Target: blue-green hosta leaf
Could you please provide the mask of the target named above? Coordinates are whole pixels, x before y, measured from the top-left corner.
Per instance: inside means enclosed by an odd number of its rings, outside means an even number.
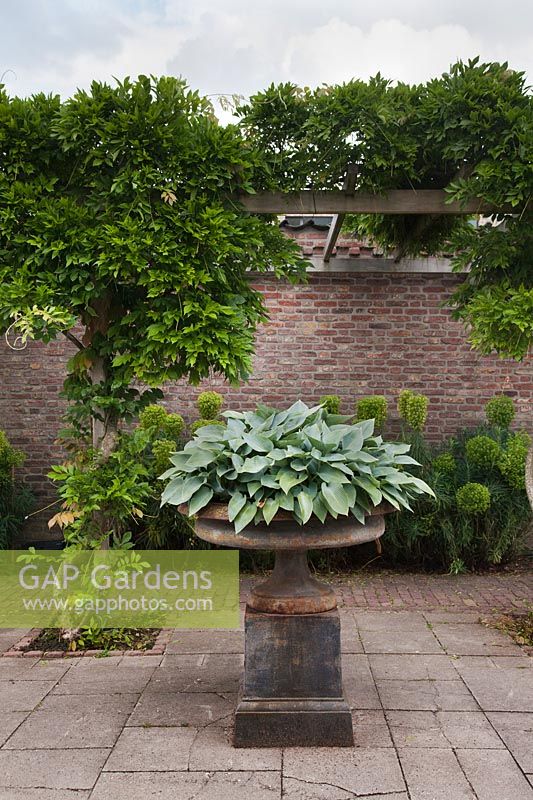
[[[326,518],[328,514],[328,510],[322,501],[320,496],[318,493],[313,500],[313,512],[318,519],[324,524]]]
[[[183,469],[188,472],[193,470],[193,469],[206,466],[214,462],[217,458],[217,453],[210,452],[209,450],[196,450],[189,458]]]
[[[254,474],[259,472],[269,467],[270,466],[270,462],[268,458],[264,456],[254,456],[249,458],[245,458],[244,462],[240,470],[241,473],[250,473]]]
[[[190,516],[195,514],[209,503],[213,496],[213,490],[207,486],[203,486],[194,493],[190,499],[188,511]]]
[[[317,473],[322,480],[326,482],[350,483],[350,480],[345,473],[333,465],[321,464]],[[349,475],[352,476],[351,470]]]
[[[351,450],[346,452],[346,460],[351,463],[361,463],[368,464],[375,463],[378,459],[373,455],[367,452],[363,451],[357,451]]]
[[[262,486],[261,482],[257,480],[252,480],[254,481],[249,481],[247,484],[247,488],[248,492],[251,497],[260,489],[262,488]]]
[[[158,476],[158,480],[165,480],[169,478],[176,477],[179,475],[180,470],[174,467],[172,467],[164,472],[162,475]]]
[[[264,519],[267,525],[269,524],[279,509],[279,501],[274,498],[270,498],[266,500],[262,509]]]
[[[280,488],[279,483],[276,479],[271,476],[267,474],[260,475],[260,479],[262,486],[270,488],[278,489]]]
[[[173,465],[179,469],[183,469],[184,464],[188,463],[189,457],[186,453],[175,453],[170,456],[170,460]]]
[[[303,489],[297,496],[297,502],[299,507],[302,520],[304,524],[308,521],[311,516],[313,512],[313,498],[308,494]]]
[[[279,472],[277,476],[280,486],[280,487],[285,494],[289,492],[291,488],[306,480],[306,474],[292,472],[289,470]]]
[[[396,464],[407,465],[420,466],[420,463],[410,456],[406,455],[398,455],[394,460]]]
[[[239,492],[235,492],[232,496],[228,504],[228,518],[232,522],[244,506],[246,502],[246,497],[243,493]]]
[[[235,518],[234,523],[235,531],[238,533],[253,521],[258,508],[257,504],[253,502],[247,502]]]
[[[258,433],[252,433],[244,433],[242,437],[246,443],[251,447],[253,451],[261,453],[267,453],[273,449],[272,441],[267,437]]]
[[[189,477],[185,479],[179,478],[170,481],[163,492],[161,500],[161,505],[167,504],[176,505],[180,505],[187,502],[192,496],[204,483],[204,479],[200,477]]]
[[[330,513],[335,514],[347,515],[349,510],[349,503],[348,498],[341,483],[329,483],[323,485],[321,489],[322,498]]]
[[[206,425],[201,427],[195,432],[193,441],[198,440],[208,440],[214,442],[224,441],[226,432],[224,428],[220,425]]]
[[[293,511],[294,507],[294,496],[291,494],[285,494],[283,493],[278,496],[279,506],[283,509],[289,511]]]
[[[354,425],[355,430],[360,430],[363,438],[365,440],[373,436],[375,425],[375,421],[372,419],[369,420],[364,420],[359,422]]]
[[[293,459],[290,463],[290,468],[298,472],[303,471],[307,469],[307,463],[303,461],[300,459]]]
[[[354,483],[364,489],[377,507],[382,500],[382,496],[381,492],[372,479],[366,476],[359,475],[354,478]]]
[[[435,494],[431,488],[426,482],[421,479],[414,476],[410,476],[410,483],[417,487],[422,492],[429,495],[435,499]]]
[[[346,495],[348,499],[349,506],[351,507],[355,504],[357,495],[356,488],[352,484],[343,485],[343,487]]]
[[[361,524],[365,524],[365,511],[360,505],[356,504],[350,508],[350,512]]]

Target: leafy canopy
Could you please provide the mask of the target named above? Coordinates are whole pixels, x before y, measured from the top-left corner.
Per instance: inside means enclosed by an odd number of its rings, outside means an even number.
[[[127,79],[112,86],[96,82],[67,100],[41,94],[26,99],[10,98],[0,85],[0,327],[14,326],[16,333],[48,341],[61,332],[69,334],[78,321],[83,327],[78,353],[71,360],[65,390],[80,420],[87,415],[129,417],[159,394],[133,388],[135,378],[152,387],[185,376],[195,383],[215,370],[235,383],[249,373],[255,327],[266,315],[261,296],[249,285],[248,272],[270,270],[295,280],[303,271],[297,246],[282,236],[275,223],[249,215],[226,198],[235,191],[253,192],[256,172],[263,169],[264,155],[233,125],[220,127],[207,100],[177,79],[140,76],[135,82]],[[103,368],[97,379],[90,373],[97,362]]]
[[[510,213],[500,214],[498,228],[473,228],[459,216],[391,215],[362,215],[350,218],[350,225],[374,237],[398,256],[440,252],[456,252],[455,266],[459,271],[469,264],[470,272],[450,301],[456,316],[471,328],[470,342],[484,354],[494,351],[520,360],[533,344],[533,221],[532,212],[533,168],[533,98],[522,73],[511,70],[506,63],[481,64],[477,58],[466,63],[458,62],[440,77],[419,85],[394,84],[379,75],[367,81],[353,80],[341,85],[304,89],[288,83],[270,87],[239,108],[243,129],[270,157],[268,172],[264,173],[262,186],[269,189],[273,180],[283,190],[340,187],[348,164],[358,165],[357,189],[383,193],[390,189],[444,189],[452,200],[465,201],[478,197],[499,208],[507,207]]]
[[[428,485],[404,469],[406,465],[418,465],[408,454],[410,445],[384,442],[380,436],[374,436],[374,420],[368,420],[352,425],[347,423],[350,417],[329,414],[323,406],[309,407],[299,400],[284,412],[261,405],[253,412],[225,412],[226,426],[209,425],[201,428],[183,450],[171,456],[172,467],[160,479],[169,479],[162,496],[162,503],[176,505],[188,503],[189,514],[193,515],[214,499],[228,503],[229,518],[238,532],[251,523],[265,522],[269,524],[280,509],[289,511],[300,524],[304,524],[314,515],[323,523],[326,517],[353,514],[362,524],[373,507],[386,500],[397,508],[410,508],[409,501],[423,494],[434,495]]]

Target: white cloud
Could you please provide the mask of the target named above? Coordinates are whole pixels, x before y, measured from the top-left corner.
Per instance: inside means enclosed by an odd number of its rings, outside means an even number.
[[[0,73],[11,68],[5,79],[11,93],[24,95],[41,90],[70,95],[78,86],[87,87],[92,79],[106,80],[143,73],[184,75],[194,87],[205,93],[223,92],[249,94],[273,82],[289,80],[308,85],[367,77],[378,72],[394,80],[421,82],[442,72],[459,57],[464,59],[480,54],[484,60],[508,60],[513,68],[526,70],[533,80],[533,8],[527,0],[508,0],[496,15],[485,0],[383,0],[365,5],[348,0],[291,0],[261,0],[195,0],[195,4],[182,0],[83,0],[21,0],[3,7],[0,31]]]

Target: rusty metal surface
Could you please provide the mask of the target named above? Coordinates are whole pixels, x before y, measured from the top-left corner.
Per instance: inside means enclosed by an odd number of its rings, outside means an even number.
[[[311,575],[309,570],[306,551],[296,551],[278,550],[273,571],[267,580],[252,589],[248,606],[257,611],[272,614],[294,615],[301,614],[314,614],[333,610],[338,606],[335,593],[330,586],[319,581]]]
[[[317,519],[310,520],[306,525],[300,526],[292,517],[288,520],[273,520],[269,526],[265,524],[247,526],[242,532],[236,534],[233,524],[224,519],[201,516],[197,519],[196,533],[200,538],[215,544],[235,548],[270,550],[299,550],[332,548],[356,545],[377,539],[383,534],[385,527],[383,514],[368,516],[366,524],[362,525],[352,517],[344,517],[336,520],[329,518],[324,525]]]

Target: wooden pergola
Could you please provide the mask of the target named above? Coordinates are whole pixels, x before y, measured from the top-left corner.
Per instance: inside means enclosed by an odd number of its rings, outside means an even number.
[[[391,190],[383,195],[364,192],[355,189],[358,171],[356,165],[350,165],[347,170],[343,188],[336,190],[305,190],[294,192],[260,192],[254,195],[242,194],[234,198],[251,213],[289,215],[334,215],[321,259],[313,258],[315,268],[321,269],[317,262],[328,265],[346,214],[420,215],[437,216],[441,215],[486,216],[505,213],[517,213],[517,209],[506,207],[497,208],[479,198],[463,203],[449,200],[449,195],[443,189],[413,189]],[[356,261],[360,264],[365,261],[371,261],[374,267],[390,267],[395,261],[391,258],[376,258],[370,259],[342,259],[343,262]],[[417,263],[427,263],[427,259],[406,259],[415,271]],[[449,270],[450,259],[440,259],[442,265],[446,264]]]

